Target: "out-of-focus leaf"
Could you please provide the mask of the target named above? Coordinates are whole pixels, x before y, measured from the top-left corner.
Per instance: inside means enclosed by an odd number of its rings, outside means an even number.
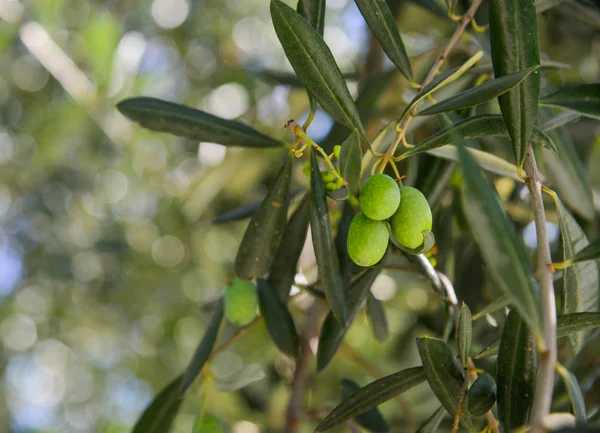
[[[562,111],[562,112],[544,121],[544,123],[539,127],[543,131],[550,131],[554,129],[568,124],[579,119],[581,116],[581,114],[570,111]]]
[[[535,3],[531,1],[513,0],[491,0],[489,12],[492,58],[495,77],[499,78],[527,68],[539,66],[540,62]],[[540,88],[540,72],[536,71],[530,75],[518,86],[506,93],[499,96],[498,100],[513,146],[517,166],[522,166],[530,139],[532,129],[536,125]]]
[[[319,277],[323,286],[330,307],[335,317],[340,324],[345,324],[347,315],[345,297],[338,259],[331,226],[324,188],[316,156],[316,151],[311,148],[310,179],[311,188],[310,195],[310,224],[314,249],[319,272]]]
[[[595,261],[586,261],[588,262],[577,263],[563,270],[562,283],[559,290],[560,306],[559,314],[563,315],[580,312],[594,312],[598,310],[600,286],[598,268]],[[585,234],[574,218],[564,206],[557,196],[555,199],[562,242],[563,261],[568,261],[589,244]],[[571,346],[575,354],[579,352],[587,340],[589,332],[581,332],[569,337]]]
[[[535,1],[536,9],[537,13],[541,13],[554,7],[557,6],[565,0],[537,0]]]
[[[473,321],[477,320],[483,317],[488,314],[492,313],[504,308],[510,304],[510,296],[503,294],[488,304],[481,310],[472,317]]]
[[[243,368],[231,374],[224,377],[220,377],[216,380],[217,390],[223,392],[235,391],[265,378],[265,373],[260,365],[256,364],[250,364],[243,367]]]
[[[279,0],[271,0],[271,14],[275,30],[287,57],[296,73],[307,89],[310,94],[319,104],[325,110],[336,120],[352,130],[356,128],[362,137],[366,138],[366,134],[355,105],[340,71],[330,50],[319,33],[299,14],[291,8]]]
[[[498,418],[505,431],[511,431],[528,423],[534,395],[537,366],[537,354],[535,346],[535,338],[528,328],[526,323],[514,309],[508,314],[502,333],[498,355],[496,380],[498,385],[497,401],[498,409]]]
[[[213,415],[203,413],[197,417],[192,430],[192,433],[223,433],[223,426],[221,422],[218,418]]]
[[[362,150],[360,144],[360,137],[357,130],[354,130],[341,146],[340,155],[339,166],[341,174],[344,179],[348,183],[347,187],[349,192],[357,198],[360,189]]]
[[[416,433],[435,433],[437,430],[443,419],[447,413],[444,407],[440,407],[434,412],[428,420],[423,423]]]
[[[107,11],[104,11],[90,16],[88,21],[82,29],[81,35],[84,39],[87,51],[94,54],[86,57],[91,64],[93,74],[97,84],[104,85],[110,76],[113,62],[113,57],[117,48],[121,35],[120,22],[119,17]]]
[[[389,426],[377,408],[374,407],[354,417],[357,424],[372,432],[379,432],[384,433],[389,431]],[[343,401],[349,398],[354,394],[361,390],[360,386],[354,382],[348,379],[343,379],[341,384],[342,392],[341,391]]]
[[[533,66],[523,70],[499,77],[494,80],[488,81],[479,86],[464,91],[456,95],[450,97],[418,112],[417,115],[431,115],[446,112],[453,111],[478,105],[500,96],[521,83],[532,73],[538,70],[540,66]]]
[[[133,428],[132,433],[169,433],[172,423],[179,411],[182,401],[179,391],[182,378],[181,375],[175,379],[161,391],[144,411]]]
[[[463,179],[463,193],[464,205],[471,229],[478,244],[483,258],[487,268],[494,280],[504,293],[510,296],[512,302],[522,314],[534,333],[539,336],[543,335],[539,296],[539,289],[532,275],[525,252],[495,190],[490,186],[470,154],[461,143],[458,148]],[[462,141],[458,137],[457,144]]]
[[[459,357],[463,365],[467,365],[470,352],[472,337],[472,318],[470,309],[464,302],[461,307],[457,334]]]
[[[228,146],[238,146],[260,148],[282,146],[281,142],[261,133],[250,127],[239,122],[224,119],[190,107],[150,97],[139,97],[124,100],[117,104],[117,109],[125,116],[139,124],[143,127],[153,131],[164,132],[192,140],[212,142]]]
[[[257,77],[267,82],[300,88],[304,87],[303,83],[300,80],[295,73],[291,73],[287,72],[268,69],[262,69],[253,72]],[[359,79],[359,75],[356,73],[347,73],[343,75],[344,79],[348,81],[355,81]]]
[[[367,295],[367,312],[372,328],[374,334],[378,341],[383,342],[387,339],[389,333],[388,324],[385,312],[385,309],[382,303],[370,293]]]
[[[362,388],[341,403],[317,426],[316,431],[324,431],[339,425],[345,421],[372,408],[374,408],[383,403],[412,388],[425,380],[425,375],[423,367],[414,367],[389,375],[377,380]]]
[[[467,397],[467,409],[470,414],[476,417],[483,417],[486,413],[492,409],[496,401],[497,387],[492,377],[488,373],[484,373],[478,377],[468,390]]]
[[[221,299],[217,304],[216,308],[204,334],[191,360],[186,369],[182,378],[179,382],[179,395],[183,395],[187,389],[191,386],[197,375],[201,372],[213,349],[217,339],[220,326],[223,320],[224,312],[224,305]]]
[[[600,82],[567,87],[559,90],[542,98],[540,102],[544,105],[556,106],[577,112],[585,116],[600,119]]]
[[[460,399],[462,395],[462,388],[464,380],[463,368],[457,361],[452,352],[451,348],[443,341],[431,338],[417,338],[417,344],[418,352],[423,364],[426,378],[429,385],[434,394],[452,418],[457,412]],[[461,417],[461,422],[466,428],[473,429],[472,421],[469,415],[465,414]]]
[[[570,69],[571,65],[570,64],[557,61],[549,60],[541,60],[541,70],[555,70]],[[483,62],[469,70],[469,73],[479,75],[487,73],[493,72],[493,62]]]
[[[228,222],[233,222],[243,220],[252,217],[260,207],[263,200],[258,200],[251,203],[246,204],[239,207],[230,211],[223,213],[213,220],[213,224],[220,224]],[[301,190],[298,189],[291,192],[290,199],[296,196]]]
[[[254,279],[267,273],[270,269],[276,252],[281,242],[287,222],[287,212],[289,204],[292,168],[292,156],[287,156],[284,164],[277,175],[269,192],[258,210],[253,216],[243,236],[235,261],[235,272],[242,279]]]
[[[554,429],[549,432],[552,433],[600,433],[600,427],[582,426],[578,426],[574,427],[569,427],[561,428],[557,430]]]
[[[403,75],[410,81],[413,79],[411,65],[394,17],[385,0],[354,0],[369,27],[381,45],[385,53]]]
[[[577,424],[587,424],[587,417],[584,397],[576,377],[573,373],[558,363],[556,369],[561,376],[565,385]]]
[[[581,262],[585,261],[594,260],[600,257],[600,237],[588,244],[585,248],[584,248],[575,254],[570,260],[573,263]]]
[[[382,263],[376,266],[368,269],[354,281],[348,289],[346,293],[348,313],[348,320],[342,324],[336,320],[335,316],[330,312],[323,323],[321,330],[317,352],[317,371],[323,370],[331,361],[342,343],[345,336],[359,310],[366,298],[375,279],[382,269]]]
[[[258,279],[257,286],[259,302],[259,307],[266,324],[267,329],[273,340],[280,350],[292,357],[297,357],[299,344],[298,337],[294,321],[286,305],[280,298],[271,286],[268,281],[262,279]]]

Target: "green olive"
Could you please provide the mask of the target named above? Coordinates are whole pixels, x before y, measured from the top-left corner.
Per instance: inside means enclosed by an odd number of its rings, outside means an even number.
[[[398,185],[394,179],[387,175],[383,174],[378,174],[368,177],[361,188],[359,200],[361,210],[367,217],[373,220],[385,220],[392,216],[398,208],[401,198]]]
[[[396,240],[402,245],[411,249],[416,249],[422,245],[424,241],[424,237],[423,233],[432,229],[432,216],[430,207],[424,195],[417,189],[410,187],[400,187],[401,200],[400,205],[390,220],[392,233]]]
[[[347,241],[347,248],[349,256],[357,265],[365,267],[372,266],[380,261],[384,255],[386,251],[389,239],[389,233],[387,224],[383,221],[378,221],[370,219],[364,213],[360,213],[355,216],[350,224]]]
[[[225,289],[224,302],[225,315],[230,322],[238,326],[244,326],[253,320],[257,314],[258,299],[255,286],[249,281],[242,280],[234,276],[230,286]]]

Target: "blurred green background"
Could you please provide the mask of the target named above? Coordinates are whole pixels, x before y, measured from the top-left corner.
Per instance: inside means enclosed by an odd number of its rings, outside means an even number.
[[[290,118],[305,119],[308,105],[304,90],[261,78],[260,70],[292,71],[272,29],[267,0],[0,0],[0,372],[0,432],[127,432],[155,393],[185,368],[210,317],[211,302],[220,296],[232,273],[232,265],[246,222],[211,225],[212,220],[223,212],[264,197],[282,151],[228,149],[212,143],[199,143],[142,130],[118,115],[113,104],[129,96],[148,95],[183,103],[228,119],[238,119],[274,136],[292,139],[281,126]],[[347,345],[323,374],[310,380],[309,408],[326,411],[339,401],[339,380],[346,376],[363,385],[380,375],[418,364],[413,338],[439,328],[440,302],[426,282],[416,274],[409,272],[380,275],[372,291],[386,304],[391,335],[385,344],[377,343],[363,314],[347,336]],[[237,392],[219,392],[213,382],[192,391],[175,426],[175,432],[190,433],[203,408],[218,418],[224,431],[252,433],[282,427],[294,365],[272,345],[261,322],[213,361],[212,373],[217,382],[246,365],[259,364],[266,377]],[[568,5],[544,12],[540,21],[543,57],[574,66],[551,74],[554,83],[594,81],[600,76],[600,38],[598,18]],[[387,66],[352,0],[328,0],[325,36],[343,72],[362,72],[369,51],[378,70]],[[432,62],[432,51],[452,30],[455,24],[414,3],[395,1],[401,28],[419,80]],[[600,143],[596,124],[585,121],[572,129],[576,145],[585,159],[595,188],[600,188]],[[406,417],[408,430],[438,407],[423,384],[406,396],[409,412],[389,401],[381,409],[392,418]],[[371,134],[399,113],[411,92],[398,76],[390,91],[381,97]],[[308,132],[317,140],[326,136],[332,121],[321,111]],[[292,311],[299,318],[313,300],[302,294],[294,301]],[[302,262],[307,280],[315,277],[309,248]],[[294,177],[297,185],[307,184],[299,163]],[[480,295],[458,287],[461,297],[473,296],[476,309]],[[460,49],[469,51],[475,42],[465,38]],[[368,359],[369,367],[354,355],[359,351]],[[590,390],[595,377],[581,384]],[[354,95],[359,84],[348,82]]]

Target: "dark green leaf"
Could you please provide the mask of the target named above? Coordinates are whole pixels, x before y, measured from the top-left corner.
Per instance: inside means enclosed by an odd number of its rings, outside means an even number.
[[[420,358],[421,358],[427,381],[432,391],[451,417],[455,417],[462,394],[462,388],[464,381],[464,370],[454,356],[450,347],[444,342],[440,340],[429,338],[417,338],[417,346]],[[472,429],[472,419],[466,414],[461,417],[461,423],[466,427]]]
[[[252,218],[245,232],[236,256],[235,265],[236,274],[243,279],[252,279],[262,276],[270,270],[275,254],[280,244],[285,229],[290,196],[290,191],[292,168],[292,157],[288,156],[278,174],[268,194],[257,211]]]
[[[303,84],[300,80],[295,73],[291,73],[268,69],[262,69],[253,72],[257,77],[267,82],[300,88],[304,88]],[[356,73],[347,73],[343,75],[344,79],[350,81],[355,81],[359,79],[359,75]]]
[[[513,0],[491,0],[489,12],[492,55],[495,77],[499,78],[527,68],[539,66],[540,62],[535,3],[531,1]],[[516,161],[518,166],[522,166],[532,130],[537,122],[537,113],[540,89],[540,73],[537,71],[527,77],[523,83],[498,98],[500,106],[513,146]]]
[[[347,186],[349,193],[356,197],[357,197],[360,189],[362,153],[360,142],[360,137],[357,130],[354,130],[341,146],[340,154],[339,167],[341,175],[348,184]]]
[[[567,427],[556,430],[551,430],[550,433],[600,433],[600,427],[577,426],[575,427]]]
[[[457,334],[459,357],[463,365],[466,366],[468,362],[472,338],[472,319],[471,312],[468,306],[463,301],[460,311],[459,321]]]
[[[481,85],[462,92],[437,103],[417,113],[417,115],[429,115],[458,110],[478,105],[500,96],[521,83],[532,73],[538,70],[540,66],[533,66],[520,71],[502,76],[494,80],[488,81]]]
[[[366,134],[353,100],[331,52],[320,35],[302,16],[279,0],[271,0],[271,14],[275,31],[292,66],[312,97],[336,120],[352,130],[357,128],[362,137],[366,138]]]
[[[382,303],[370,293],[367,295],[367,314],[371,323],[373,332],[378,341],[383,342],[386,340],[389,334],[388,324],[385,312],[385,309]]]
[[[394,17],[385,0],[354,0],[369,27],[379,42],[384,51],[400,71],[408,80],[412,81],[412,71],[409,58],[407,54]]]
[[[532,275],[525,252],[495,190],[490,186],[464,145],[460,144],[458,148],[461,168],[463,176],[463,196],[465,212],[487,268],[493,279],[505,294],[509,295],[512,302],[526,319],[528,324],[536,335],[542,335],[542,326],[539,296],[539,289]]]
[[[467,394],[467,409],[470,414],[476,417],[483,417],[486,413],[492,409],[496,401],[496,395],[497,389],[493,378],[488,373],[482,373],[475,381],[470,388]]]
[[[561,365],[557,364],[557,370],[562,378],[566,388],[576,420],[577,424],[587,424],[587,417],[585,403],[582,391],[575,375]]]
[[[269,280],[274,290],[279,296],[282,301],[287,301],[291,287],[294,282],[295,276],[297,272],[297,264],[304,246],[309,226],[310,210],[310,200],[307,194],[295,210],[286,226],[280,245],[273,261]]]
[[[586,261],[588,262],[577,263],[563,270],[562,283],[558,292],[560,303],[559,315],[581,312],[593,312],[598,310],[599,298],[599,276],[596,261]],[[558,218],[562,241],[563,261],[568,261],[589,244],[583,231],[574,218],[564,206],[557,196],[555,200],[557,208]],[[586,342],[589,334],[588,332],[581,332],[569,337],[573,353],[578,353]]]
[[[541,70],[555,70],[570,69],[571,65],[566,63],[550,60],[541,60]],[[477,66],[470,69],[469,72],[470,73],[478,75],[493,72],[493,66],[492,62],[482,62]]]
[[[220,299],[204,334],[184,373],[183,377],[180,382],[179,391],[179,395],[183,395],[201,371],[209,358],[217,339],[220,326],[222,322],[224,314],[224,303]]]
[[[316,156],[316,151],[311,148],[310,178],[311,189],[310,196],[310,224],[314,250],[319,272],[319,277],[325,292],[329,304],[336,319],[343,325],[346,321],[347,313],[342,280],[329,215],[324,188]]]
[[[542,98],[540,102],[545,105],[549,105],[556,106],[577,112],[585,116],[600,119],[600,82],[596,83],[583,84],[564,88],[556,92]]]
[[[435,433],[437,430],[443,419],[447,413],[443,407],[439,407],[431,416],[428,420],[423,423],[416,433]]]
[[[323,323],[321,330],[317,352],[317,371],[323,370],[331,361],[342,343],[344,338],[354,319],[366,298],[375,279],[382,269],[381,261],[380,264],[365,271],[353,282],[346,292],[347,302],[348,320],[343,324],[336,320],[335,316],[330,312]]]
[[[588,244],[585,248],[584,248],[578,252],[571,258],[571,262],[574,263],[597,259],[600,255],[600,237]]]
[[[325,20],[326,0],[298,0],[297,9],[298,13],[304,17],[309,24],[322,36],[323,36]],[[313,113],[317,110],[315,98],[311,95],[309,95],[310,108]]]
[[[169,433],[171,430],[171,425],[178,413],[182,402],[179,392],[180,384],[182,380],[182,376],[178,376],[158,394],[149,406],[145,410],[134,426],[132,433]]]
[[[282,146],[281,142],[263,134],[248,126],[239,122],[223,119],[199,110],[155,98],[141,97],[123,100],[117,105],[117,109],[125,116],[144,127],[153,131],[164,132],[194,140],[212,142],[228,146],[240,146],[260,148]]]
[[[265,322],[267,329],[273,340],[280,350],[292,357],[297,357],[299,344],[297,332],[293,318],[285,304],[271,286],[268,281],[262,279],[258,279],[257,286],[260,310]]]
[[[379,432],[384,433],[389,431],[389,426],[377,408],[374,407],[354,417],[357,424],[372,432]],[[348,379],[343,379],[341,384],[342,392],[342,402],[361,390],[360,386],[354,382]]]
[[[243,220],[252,217],[260,207],[263,200],[258,200],[251,203],[244,205],[220,215],[213,220],[213,224],[220,224],[228,222],[233,222]],[[302,190],[295,190],[291,192],[290,198],[294,197]]]
[[[535,346],[535,337],[516,311],[511,311],[508,316],[503,329],[499,348],[496,379],[498,386],[497,402],[498,406],[498,418],[505,431],[511,431],[528,423],[534,395],[537,366],[537,354]]]
[[[345,421],[351,418],[383,403],[412,388],[425,380],[425,375],[422,367],[413,367],[384,377],[375,381],[364,387],[341,403],[317,426],[316,431],[324,431],[339,425]]]

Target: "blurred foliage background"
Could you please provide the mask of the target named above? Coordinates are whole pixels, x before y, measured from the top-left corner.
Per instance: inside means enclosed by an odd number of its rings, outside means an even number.
[[[246,222],[211,225],[218,214],[264,197],[282,151],[241,150],[151,133],[129,123],[114,110],[114,103],[129,96],[148,95],[183,103],[229,119],[238,119],[274,136],[292,139],[281,126],[290,118],[305,119],[309,103],[303,89],[281,83],[264,69],[289,73],[291,69],[272,29],[267,0],[0,0],[0,372],[0,430],[8,432],[127,432],[153,395],[186,367],[210,316],[211,306],[229,280],[233,262]],[[332,365],[310,382],[309,407],[326,411],[339,401],[339,381],[346,376],[364,385],[376,376],[418,364],[414,336],[439,332],[441,303],[426,281],[412,270],[381,274],[373,288],[374,295],[385,302],[391,334],[383,345],[374,338],[366,318],[360,316]],[[211,373],[217,379],[250,364],[260,364],[266,377],[236,392],[218,392],[213,384],[189,396],[174,431],[189,433],[203,407],[217,418],[225,431],[252,433],[282,426],[293,369],[292,362],[278,353],[260,322],[213,361]],[[570,64],[572,68],[549,73],[546,77],[555,84],[597,81],[600,76],[600,13],[585,2],[566,1],[542,14],[539,21],[543,58]],[[389,67],[351,0],[328,0],[325,37],[343,72],[358,73],[360,80],[348,83],[353,93],[369,81],[369,74]],[[393,0],[393,6],[418,79],[423,76],[454,24],[431,10],[444,12],[443,3]],[[453,267],[458,294],[477,312],[491,297],[475,246],[456,235],[454,241],[462,248],[454,263],[443,263],[446,269]],[[582,120],[569,128],[597,194],[600,189],[600,131],[593,121]],[[371,136],[397,115],[414,92],[398,74],[389,89],[368,107],[372,121],[368,124]],[[399,403],[387,402],[381,409],[392,419],[404,418],[408,431],[437,407],[429,390],[422,384]],[[591,411],[600,405],[599,343],[597,337],[579,359],[584,375],[579,377]],[[509,208],[521,223],[526,245],[533,245],[529,212],[516,193]],[[325,138],[333,122],[321,111],[308,132],[316,141]],[[460,40],[458,57],[476,48],[479,39],[475,33]],[[301,262],[306,280],[315,276],[309,248]],[[311,297],[298,295],[292,309],[297,316],[311,304]],[[306,185],[300,164],[296,165],[295,184]],[[477,335],[482,342],[493,323],[484,323]],[[594,238],[598,228],[588,224],[585,229]],[[484,7],[477,22],[488,21]]]

